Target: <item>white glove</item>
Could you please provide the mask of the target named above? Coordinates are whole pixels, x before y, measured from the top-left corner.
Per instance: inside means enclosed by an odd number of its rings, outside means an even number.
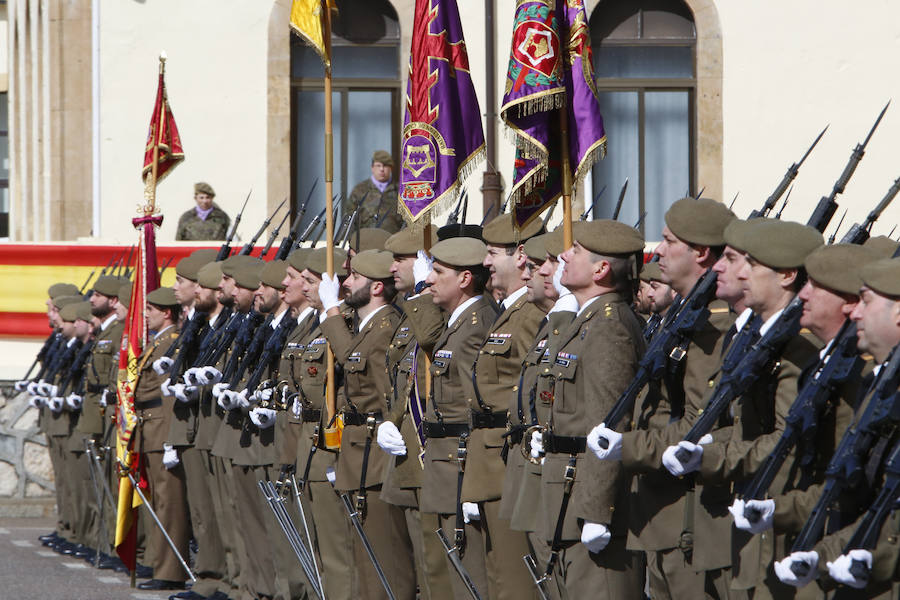
[[[858,589],[864,588],[868,583],[868,579],[863,580],[857,578],[850,572],[850,568],[854,560],[862,561],[870,572],[872,565],[872,554],[868,550],[858,549],[853,549],[847,554],[840,555],[835,561],[826,563],[830,576],[836,581],[842,584]]]
[[[184,372],[183,377],[185,383],[196,386],[201,385],[205,385],[205,383],[199,380],[197,376],[199,369],[195,367],[191,367]]]
[[[41,394],[50,397],[57,396],[58,392],[58,386],[44,382],[41,382],[38,388]]]
[[[53,413],[59,414],[62,410],[64,405],[64,398],[56,396],[51,398],[47,402],[47,404]]]
[[[231,392],[232,401],[235,407],[239,408],[245,411],[249,410],[252,405],[253,405],[253,401],[248,397],[248,391],[246,388],[236,392]]]
[[[159,375],[163,375],[168,373],[174,363],[172,359],[164,356],[156,360],[152,363],[152,367],[154,371]]]
[[[479,508],[477,503],[469,502],[463,502],[461,506],[463,516],[465,524],[470,522],[480,520],[480,515]]]
[[[20,380],[15,383],[15,391],[20,392],[24,391],[26,390],[29,383],[32,383],[28,380]]]
[[[621,460],[622,456],[622,443],[623,435],[606,427],[604,422],[589,431],[586,442],[589,449],[601,460]],[[601,438],[606,440],[606,448],[601,447]]]
[[[582,528],[581,541],[588,549],[592,553],[599,553],[608,545],[611,535],[606,525],[588,522],[585,522]]]
[[[174,396],[174,391],[173,387],[179,384],[174,384],[170,385],[170,381],[171,380],[167,379],[160,385],[160,389],[163,396]]]
[[[425,281],[433,269],[433,258],[427,255],[424,250],[419,250],[413,265],[413,274],[416,285]]]
[[[273,426],[276,420],[276,411],[272,409],[257,407],[252,408],[249,414],[251,421],[260,429],[266,429]]]
[[[67,396],[65,400],[68,407],[71,411],[76,412],[82,409],[83,401],[83,397],[74,393],[72,393]]]
[[[663,454],[662,459],[663,466],[674,476],[681,476],[699,469],[702,459],[703,449],[701,445],[682,440],[677,445],[669,446]],[[688,460],[684,463],[681,462],[676,455],[681,448],[690,454]]]
[[[225,391],[227,391],[230,386],[230,383],[215,383],[213,386],[212,393],[214,397],[218,400],[223,396]]]
[[[335,484],[336,478],[336,472],[333,466],[328,466],[326,469],[326,478],[332,486]]]
[[[562,285],[561,280],[565,265],[564,260],[559,260],[555,271],[552,278],[552,283],[560,298],[571,293],[566,287]]]
[[[191,386],[181,383],[180,384],[176,384],[170,387],[177,401],[184,403],[189,403],[197,398],[197,389],[195,386]]]
[[[812,550],[808,552],[794,552],[783,559],[774,563],[774,569],[777,576],[784,583],[796,587],[803,587],[817,577],[818,554]],[[798,576],[791,568],[795,565],[803,565],[809,570],[804,576]]]
[[[377,429],[376,439],[377,443],[382,450],[391,455],[398,456],[407,455],[407,450],[405,442],[400,432],[394,423],[390,421],[384,421]]]
[[[257,389],[254,393],[255,399],[257,403],[266,403],[270,402],[274,392],[274,388],[263,388]]]
[[[578,302],[574,295],[568,292],[567,294],[560,296],[548,313],[548,315],[557,312],[577,312],[579,307]]]
[[[301,417],[302,411],[302,405],[299,394],[296,394],[293,400],[291,410],[295,418],[298,419]],[[285,393],[286,391],[286,386],[285,387]]]
[[[327,273],[323,273],[321,281],[318,286],[318,294],[323,307],[323,311],[327,312],[331,308],[337,308],[340,304],[339,294],[340,288],[339,278],[335,275],[333,278]]]
[[[734,524],[736,528],[755,534],[759,534],[773,527],[773,517],[775,509],[775,501],[771,499],[765,500],[746,500],[736,499],[729,508],[734,520]],[[757,512],[759,519],[752,523],[745,514],[752,511]]]
[[[33,408],[40,410],[47,402],[47,398],[42,396],[32,396],[29,400],[28,404]]]
[[[171,469],[179,464],[180,460],[177,452],[171,444],[166,443],[163,447],[164,449],[162,460],[164,466],[167,470]]]
[[[206,366],[199,370],[197,377],[200,382],[204,385],[216,384],[222,381],[223,374],[212,366]]]
[[[32,381],[26,385],[26,391],[33,396],[41,395],[39,391],[40,382],[36,382]]]
[[[115,400],[115,394],[108,389],[104,389],[98,402],[99,406],[104,409],[108,407],[109,403],[109,397],[111,394]]]
[[[543,432],[539,430],[536,430],[531,432],[530,447],[530,451],[531,457],[536,459],[539,458],[544,457]]]

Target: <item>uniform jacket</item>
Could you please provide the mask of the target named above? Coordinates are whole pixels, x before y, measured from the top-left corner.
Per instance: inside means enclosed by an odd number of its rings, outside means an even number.
[[[197,216],[196,210],[192,208],[182,214],[179,219],[176,234],[176,240],[202,241],[207,240],[224,240],[227,236],[227,232],[230,225],[230,217],[214,202],[212,210],[204,221]]]
[[[135,390],[134,401],[141,423],[138,429],[140,433],[136,446],[141,452],[163,452],[163,446],[168,440],[168,435],[172,420],[189,412],[188,408],[170,396],[163,396],[160,387],[169,375],[159,375],[152,368],[153,362],[164,355],[170,346],[174,343],[178,336],[177,328],[173,326],[160,334],[145,347],[138,361],[138,378]]]
[[[114,320],[106,329],[97,331],[91,356],[85,368],[85,374],[87,386],[82,407],[82,413],[79,419],[77,428],[79,432],[94,435],[101,435],[105,433],[105,426],[103,418],[104,413],[99,404],[102,394],[99,388],[115,389],[115,381],[114,374],[117,369],[121,339],[124,328],[123,324]]]
[[[361,228],[370,227],[379,227],[393,233],[398,232],[403,225],[402,217],[398,216],[397,207],[398,198],[397,185],[393,180],[388,184],[383,194],[372,182],[370,177],[355,185],[349,197],[342,202],[342,212],[344,216],[352,214],[358,203],[362,201],[356,221]],[[378,221],[383,218],[379,226]]]

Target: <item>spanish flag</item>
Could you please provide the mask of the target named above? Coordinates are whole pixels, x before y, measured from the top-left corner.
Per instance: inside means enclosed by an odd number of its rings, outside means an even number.
[[[331,52],[330,35],[324,35],[326,19],[325,9],[336,10],[335,0],[293,0],[290,15],[290,29],[308,44],[313,47],[323,61],[326,71],[331,72]]]

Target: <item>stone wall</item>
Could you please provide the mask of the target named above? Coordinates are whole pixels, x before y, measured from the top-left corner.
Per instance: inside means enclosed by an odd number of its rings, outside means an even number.
[[[54,478],[45,437],[37,428],[38,411],[28,405],[29,395],[25,393],[16,394],[10,382],[5,382],[0,385],[0,499],[23,500],[37,498],[48,498],[54,496]]]

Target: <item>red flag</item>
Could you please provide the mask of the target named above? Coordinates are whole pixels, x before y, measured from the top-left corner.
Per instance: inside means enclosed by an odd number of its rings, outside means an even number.
[[[162,69],[159,75],[157,95],[149,127],[142,172],[142,178],[146,185],[151,185],[163,179],[167,173],[184,159],[184,154],[181,141],[172,111],[167,99],[164,75]],[[156,182],[151,181],[154,159],[154,150],[158,148],[157,156],[158,164],[156,178]]]

